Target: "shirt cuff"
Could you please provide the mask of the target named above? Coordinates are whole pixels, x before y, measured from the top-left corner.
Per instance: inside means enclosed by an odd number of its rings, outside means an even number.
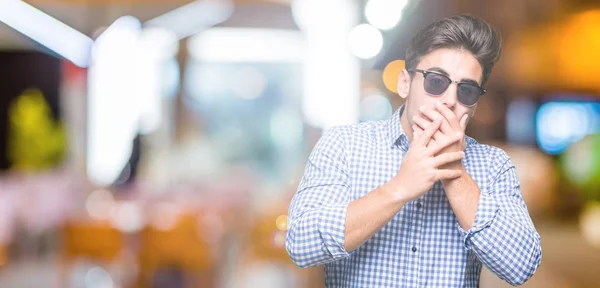
[[[471,247],[470,238],[475,234],[485,229],[490,226],[498,213],[499,206],[492,194],[489,194],[482,191],[480,197],[476,214],[474,222],[472,226],[468,231],[464,231],[460,225],[457,220],[456,225],[459,231],[462,236],[464,247],[469,250]]]
[[[348,203],[343,204],[337,204],[320,208],[318,230],[323,241],[322,248],[323,252],[335,258],[345,257],[350,254],[344,249],[345,233],[345,226]]]

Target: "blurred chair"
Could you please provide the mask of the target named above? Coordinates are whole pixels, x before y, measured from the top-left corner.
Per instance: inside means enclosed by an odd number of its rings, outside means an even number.
[[[173,224],[165,229],[160,229],[148,224],[142,231],[140,241],[138,287],[157,287],[159,281],[156,274],[170,270],[174,276],[180,271],[185,279],[185,287],[214,287],[216,270],[214,267],[210,247],[200,236],[204,233],[211,233],[206,231],[198,221],[198,213],[186,212],[178,215]],[[175,287],[172,285],[184,285],[184,284],[162,284],[166,287]],[[180,282],[175,278],[173,281]]]
[[[307,269],[300,269],[292,262],[285,249],[285,240],[287,229],[287,209],[289,202],[283,201],[267,212],[260,214],[254,223],[249,226],[249,237],[243,248],[244,252],[242,256],[241,265],[242,270],[249,268],[255,269],[262,265],[263,269],[272,269],[276,266],[279,272],[292,277],[286,277],[290,283],[286,287],[324,287],[324,276],[323,267],[318,267]],[[270,285],[279,285],[274,283]],[[268,275],[269,271],[264,274]]]
[[[75,261],[79,259],[87,259],[108,267],[116,261],[124,247],[124,242],[121,232],[117,229],[111,226],[109,222],[105,221],[99,221],[88,220],[84,221],[69,221],[62,227],[63,245],[60,258],[61,262],[61,287],[68,287],[67,278]]]
[[[2,243],[0,243],[0,269],[6,265],[7,263],[8,258],[7,254],[7,250],[6,244]]]
[[[280,229],[276,226],[278,217],[286,217],[285,214],[276,213],[275,215],[268,215],[260,218],[252,228],[250,234],[250,250],[253,256],[254,257],[261,260],[279,262],[285,265],[293,265],[293,263],[287,254],[285,247],[285,243],[286,227],[281,227],[285,229]]]

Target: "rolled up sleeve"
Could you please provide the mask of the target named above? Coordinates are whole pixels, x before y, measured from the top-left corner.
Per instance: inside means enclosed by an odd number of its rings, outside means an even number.
[[[291,202],[289,213],[290,224],[286,239],[286,249],[289,255],[296,265],[303,268],[324,264],[349,255],[344,248],[346,213],[349,202],[348,192],[350,188],[347,167],[345,146],[339,128],[335,127],[328,130],[320,139],[309,157],[303,176],[296,193]]]
[[[464,231],[457,222],[457,227],[462,235],[465,248],[471,250],[485,266],[503,280],[512,285],[520,285],[526,282],[535,272],[540,265],[542,256],[541,245],[541,239],[534,226],[520,192],[520,186],[515,167],[504,152],[497,160],[500,168],[487,186],[481,188],[481,193],[474,223],[469,231]]]

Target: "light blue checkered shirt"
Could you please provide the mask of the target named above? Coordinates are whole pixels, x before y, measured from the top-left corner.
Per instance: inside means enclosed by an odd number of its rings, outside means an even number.
[[[292,201],[289,212],[290,225],[286,241],[286,248],[293,261],[302,268],[325,264],[326,287],[478,287],[482,263],[502,279],[514,285],[519,285],[531,277],[541,262],[540,238],[534,227],[520,193],[520,186],[514,166],[505,152],[498,148],[480,144],[468,136],[463,163],[466,170],[480,188],[481,196],[474,223],[469,231],[463,231],[452,210],[442,185],[439,181],[422,197],[405,205],[384,227],[358,249],[349,254],[344,248],[344,237],[346,212],[349,202],[358,199],[390,180],[397,172],[410,144],[399,121],[404,105],[394,113],[390,120],[367,122],[355,125],[333,127],[326,131],[314,148],[308,160],[302,180]]]

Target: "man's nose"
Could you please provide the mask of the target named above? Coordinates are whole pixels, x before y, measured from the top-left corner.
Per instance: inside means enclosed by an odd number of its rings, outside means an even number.
[[[457,86],[455,83],[451,83],[447,90],[442,94],[440,101],[451,110],[455,110],[454,109],[457,103]]]

